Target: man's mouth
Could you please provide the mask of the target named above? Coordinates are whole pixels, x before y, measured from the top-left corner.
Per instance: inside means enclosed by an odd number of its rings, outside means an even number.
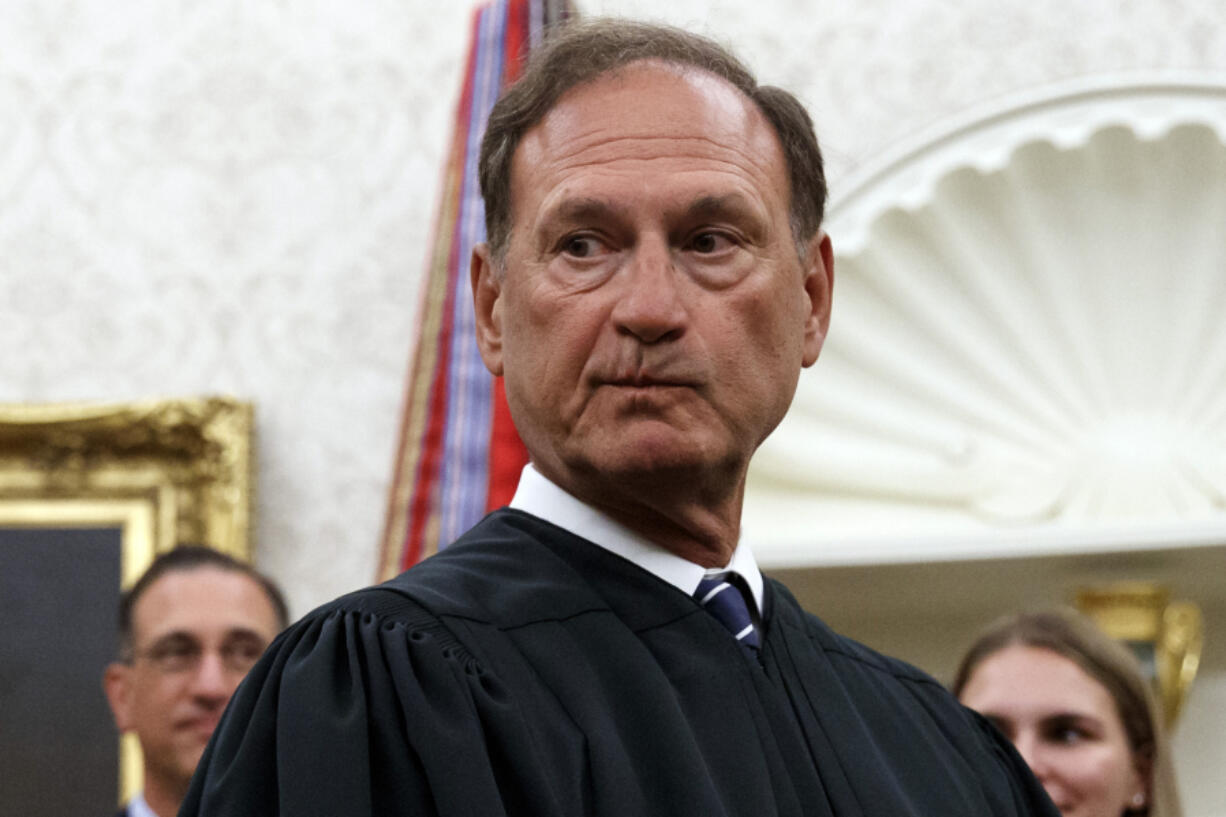
[[[695,387],[695,382],[687,378],[672,376],[663,376],[644,373],[637,373],[631,375],[619,376],[603,381],[602,385],[609,385],[624,388],[644,389],[661,388],[676,388]]]
[[[177,727],[182,731],[194,733],[207,737],[211,735],[218,725],[220,716],[218,715],[202,715],[195,717],[187,718],[178,722]]]

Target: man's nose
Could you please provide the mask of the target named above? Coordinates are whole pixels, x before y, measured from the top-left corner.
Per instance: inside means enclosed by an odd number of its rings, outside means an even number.
[[[648,344],[678,339],[684,331],[687,313],[680,288],[683,283],[675,266],[668,240],[662,237],[648,237],[639,242],[623,270],[623,289],[612,313],[612,318],[619,332],[633,336]]]
[[[224,703],[229,698],[242,676],[229,668],[221,655],[215,651],[206,651],[201,657],[190,682],[192,694],[199,698]]]

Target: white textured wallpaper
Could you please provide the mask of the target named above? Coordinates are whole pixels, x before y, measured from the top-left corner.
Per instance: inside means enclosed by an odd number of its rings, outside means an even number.
[[[287,586],[295,614],[372,579],[417,308],[416,294],[468,35],[469,3],[382,2],[7,0],[0,2],[0,401],[117,400],[226,392],[256,402],[259,442],[257,561]],[[685,25],[733,44],[766,80],[794,89],[809,103],[827,152],[834,197],[848,172],[919,129],[1008,93],[1081,76],[1158,68],[1226,71],[1226,14],[1220,0],[1052,0],[953,2],[932,0],[720,3],[673,0],[662,13],[657,2],[581,2],[586,13],[646,15]]]

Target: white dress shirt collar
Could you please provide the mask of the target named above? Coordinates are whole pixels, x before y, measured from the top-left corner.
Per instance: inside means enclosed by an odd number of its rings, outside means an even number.
[[[143,792],[138,792],[129,802],[126,809],[127,817],[158,817],[145,800],[143,796]]]
[[[742,542],[738,544],[728,565],[722,568],[708,569],[680,557],[656,544],[571,495],[538,472],[529,464],[524,468],[510,507],[532,514],[596,544],[630,561],[676,587],[688,595],[693,595],[702,579],[711,574],[734,571],[744,579],[751,592],[759,614],[763,608],[763,578],[749,546]]]

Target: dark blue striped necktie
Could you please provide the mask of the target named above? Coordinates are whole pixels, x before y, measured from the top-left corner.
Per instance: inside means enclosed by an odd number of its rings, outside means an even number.
[[[695,599],[725,627],[736,639],[739,643],[755,652],[760,648],[759,632],[755,626],[742,587],[743,581],[737,574],[729,572],[718,574],[705,578],[700,582],[694,595]]]

